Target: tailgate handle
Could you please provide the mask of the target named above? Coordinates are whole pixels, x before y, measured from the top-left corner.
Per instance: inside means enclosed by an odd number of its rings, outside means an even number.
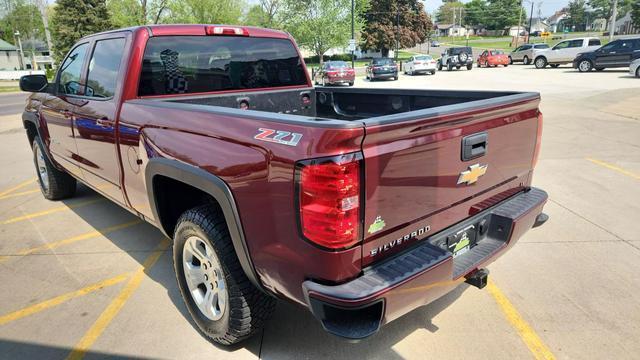
[[[462,161],[467,161],[485,155],[487,151],[488,141],[488,132],[481,132],[483,133],[478,133],[467,136],[462,139],[462,152],[461,157]]]

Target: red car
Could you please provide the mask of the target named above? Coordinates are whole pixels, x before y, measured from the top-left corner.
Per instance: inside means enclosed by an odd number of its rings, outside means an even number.
[[[494,50],[485,50],[478,58],[477,63],[479,67],[492,67],[500,65],[507,67],[509,64],[509,57],[505,54],[503,50],[492,49]]]
[[[314,81],[316,85],[325,85],[348,84],[349,86],[353,86],[355,79],[355,70],[348,65],[345,61],[330,61],[324,63],[322,67],[318,69],[314,76]]]

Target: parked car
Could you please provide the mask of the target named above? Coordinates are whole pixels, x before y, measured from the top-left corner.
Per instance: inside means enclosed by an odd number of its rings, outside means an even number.
[[[548,195],[531,185],[541,143],[542,125],[539,93],[510,91],[418,90],[313,87],[297,47],[289,33],[258,28],[217,25],[149,25],[99,33],[82,38],[64,58],[51,85],[43,74],[21,77],[21,90],[30,92],[22,118],[42,195],[50,201],[73,197],[78,181],[158,228],[167,237],[173,239],[172,256],[180,295],[196,327],[211,341],[231,345],[258,333],[275,307],[275,299],[283,299],[311,311],[327,332],[353,340],[370,336],[387,323],[446,294],[465,282],[482,289],[488,283],[486,266],[513,247],[524,233],[548,220],[542,212]]]
[[[575,58],[579,53],[596,50],[601,46],[600,38],[588,37],[586,38],[577,38],[565,40],[560,42],[550,49],[534,49],[533,54],[535,67],[539,69],[545,68],[548,64],[552,67],[557,67],[563,64],[572,63]]]
[[[446,50],[438,61],[437,66],[437,70],[442,70],[442,68],[446,66],[447,70],[450,71],[454,68],[459,69],[464,65],[469,70],[471,70],[473,66],[473,62],[472,47],[451,47]]]
[[[636,59],[631,63],[629,68],[629,72],[631,75],[635,75],[636,77],[640,78],[640,59]]]
[[[436,71],[436,62],[431,55],[416,55],[411,57],[409,61],[404,64],[404,73],[410,75],[429,73],[433,75]]]
[[[328,85],[347,84],[350,86],[354,86],[355,76],[355,71],[346,61],[329,61],[324,63],[322,67],[315,72],[314,79],[314,84],[324,86]]]
[[[477,63],[478,67],[492,67],[500,65],[507,67],[509,64],[509,58],[503,50],[495,49],[490,50],[484,50],[478,58]]]
[[[523,62],[524,65],[529,65],[533,58],[533,51],[536,50],[548,49],[550,45],[543,43],[536,44],[524,44],[518,47],[512,51],[509,55],[510,63],[519,62]]]
[[[531,32],[530,36],[533,37],[540,37],[542,33],[542,31],[538,30],[536,31]]]
[[[573,67],[577,69],[581,72],[588,72],[594,69],[600,71],[606,68],[628,67],[634,60],[640,58],[640,38],[631,38],[629,39],[618,39],[611,42],[594,51],[579,53],[573,61]]]
[[[432,41],[431,42],[431,47],[440,47],[440,43],[438,41],[434,40]]]
[[[379,79],[389,79],[398,80],[398,67],[394,60],[389,58],[379,58],[377,59],[372,59],[366,68],[366,79],[373,81]]]

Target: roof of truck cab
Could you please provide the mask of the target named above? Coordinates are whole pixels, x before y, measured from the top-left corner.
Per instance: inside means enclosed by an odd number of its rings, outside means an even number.
[[[259,37],[274,38],[289,39],[290,35],[286,32],[282,31],[256,27],[248,26],[227,25],[215,24],[171,24],[169,25],[151,25],[139,26],[117,29],[107,31],[89,35],[83,38],[87,38],[99,35],[122,32],[134,32],[139,29],[145,29],[149,31],[152,36],[164,36],[179,35],[186,36],[190,35],[197,36],[207,36],[205,28],[210,26],[223,27],[228,27],[244,29],[248,31],[250,37]]]

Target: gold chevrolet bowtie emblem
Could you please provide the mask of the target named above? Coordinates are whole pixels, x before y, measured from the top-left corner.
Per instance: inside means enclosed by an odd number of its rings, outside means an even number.
[[[459,185],[465,183],[468,185],[475,183],[478,179],[478,178],[482,176],[486,173],[488,165],[475,164],[470,166],[469,166],[467,170],[461,172],[458,179],[457,184]]]

